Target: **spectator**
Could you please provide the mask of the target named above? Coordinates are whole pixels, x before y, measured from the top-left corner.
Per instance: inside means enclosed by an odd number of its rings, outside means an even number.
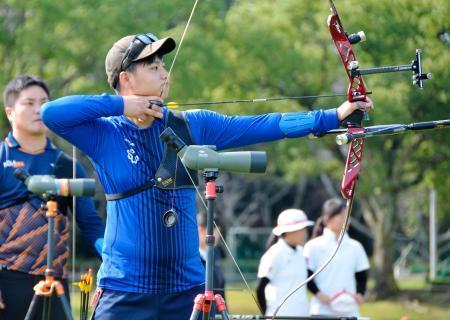
[[[308,236],[307,227],[315,224],[308,219],[306,215],[302,210],[294,209],[289,209],[280,213],[277,220],[277,225],[272,232],[274,236],[278,238],[277,242],[271,246],[261,259],[258,272],[257,297],[263,312],[269,316],[273,314],[284,297],[300,283],[306,279],[307,275],[306,263],[303,254],[303,246]],[[295,293],[282,307],[277,314],[280,316],[306,316],[309,314],[308,309],[308,301],[305,287]]]
[[[335,256],[327,267],[308,284],[308,288],[314,295],[311,301],[310,310],[311,315],[359,316],[359,304],[363,303],[366,289],[369,265],[367,256],[361,244],[345,234],[341,245]],[[346,206],[342,200],[336,198],[328,200],[323,204],[322,215],[316,223],[313,233],[313,239],[306,243],[304,253],[307,262],[309,276],[322,266],[336,248],[338,238],[344,223]]]
[[[40,209],[41,199],[28,191],[26,186],[12,174],[19,167],[32,175],[54,175],[60,178],[72,178],[72,161],[69,156],[54,146],[46,135],[47,130],[40,118],[39,112],[42,104],[49,100],[49,91],[46,84],[38,78],[27,76],[21,76],[10,81],[3,93],[5,112],[13,128],[4,141],[0,141],[0,310],[0,319],[12,320],[24,319],[34,293],[33,288],[43,278],[46,267],[48,222],[45,211]],[[56,278],[62,282],[68,298],[67,271],[69,224],[67,212],[71,207],[72,198],[57,198],[60,213],[55,218],[55,233],[54,272]],[[77,222],[88,241],[100,256],[104,231],[104,223],[97,213],[92,200],[85,197],[78,197],[76,201],[77,211]],[[52,297],[52,318],[57,319],[64,319],[65,317],[59,301]],[[86,177],[85,172],[81,165],[77,163],[77,177]],[[36,314],[41,316],[42,298]]]

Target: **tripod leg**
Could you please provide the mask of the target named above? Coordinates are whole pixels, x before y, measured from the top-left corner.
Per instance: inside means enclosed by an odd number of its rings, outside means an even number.
[[[64,314],[65,312],[66,319],[73,320],[73,317],[71,313],[71,309],[68,301],[65,295],[63,294],[58,296],[61,302],[63,308]]]
[[[34,319],[38,305],[39,299],[41,297],[35,294],[31,302],[26,315],[25,318],[25,320],[30,320]]]
[[[52,304],[51,297],[47,296],[44,296],[43,299],[44,299],[43,310],[43,319],[46,320],[51,320],[51,306]]]
[[[65,294],[64,288],[61,282],[57,281],[55,281],[54,286],[56,294],[58,297],[61,303],[66,319],[73,320],[73,315],[72,317],[70,305]]]
[[[190,320],[197,320],[199,315],[200,315],[200,311],[195,309],[194,309],[191,315]]]
[[[227,309],[226,304],[224,299],[220,294],[216,294],[214,298],[216,303],[217,309],[220,313],[222,317],[223,320],[229,320],[228,312]]]
[[[190,317],[190,320],[197,320],[199,316],[202,311],[205,299],[205,295],[203,294],[198,294],[195,299],[194,301],[194,305],[192,313]]]

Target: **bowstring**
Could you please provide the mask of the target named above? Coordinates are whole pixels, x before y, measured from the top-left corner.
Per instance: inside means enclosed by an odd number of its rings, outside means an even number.
[[[170,77],[170,75],[173,69],[174,65],[179,53],[181,48],[188,29],[190,25],[191,21],[197,6],[199,0],[195,0],[195,2],[192,9],[189,17],[183,32],[182,36],[180,40],[179,45],[175,53],[175,55],[168,73],[168,77]]]
[[[199,0],[195,0],[194,4],[182,34],[181,38],[170,67],[168,72],[167,77],[162,86],[161,91],[160,97],[162,97],[165,88],[168,86],[171,74],[178,56],[183,43],[185,38],[192,19],[198,4]]]
[[[199,0],[195,0],[194,4],[187,22],[185,27],[173,60],[170,68],[169,69],[167,78],[162,88],[160,97],[162,97],[163,91],[167,85],[174,67],[176,61],[185,38],[193,16],[197,6]],[[254,297],[253,291],[250,287],[241,270],[236,260],[226,242],[215,221],[214,220],[214,225],[227,251],[236,267],[244,282],[247,289],[250,293],[257,306],[262,314],[262,310],[255,296]],[[201,193],[195,183],[189,171],[186,167],[182,161],[181,162],[189,178],[193,184],[196,191],[202,203],[207,211],[207,206],[205,202]],[[177,153],[177,160],[179,157]]]

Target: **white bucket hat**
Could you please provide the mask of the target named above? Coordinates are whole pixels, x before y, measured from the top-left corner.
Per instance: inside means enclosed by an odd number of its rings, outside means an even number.
[[[309,220],[305,213],[301,210],[297,209],[287,209],[280,213],[277,220],[277,225],[272,231],[276,236],[280,236],[286,232],[291,232],[303,229],[303,228],[314,225],[314,222]]]
[[[347,316],[351,314],[356,310],[358,309],[358,305],[355,299],[354,295],[344,290],[331,297],[330,306],[331,310],[336,314],[342,316]]]

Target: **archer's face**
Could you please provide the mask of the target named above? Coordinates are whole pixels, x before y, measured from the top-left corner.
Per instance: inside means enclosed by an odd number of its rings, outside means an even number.
[[[342,228],[344,224],[345,220],[345,210],[342,210],[340,213],[332,217],[328,218],[328,219],[326,222],[326,227],[330,229],[335,232],[339,232]]]
[[[20,132],[23,134],[33,135],[33,136],[46,134],[46,128],[40,117],[40,109],[43,104],[48,101],[48,94],[39,86],[35,85],[27,88],[21,91],[14,105],[5,107],[5,110],[8,118],[11,123],[14,132]]]
[[[147,96],[158,96],[165,100],[169,92],[169,84],[168,73],[166,69],[163,61],[158,57],[156,57],[154,62],[150,64],[143,65],[141,64],[136,67],[135,71],[129,74],[129,84],[130,88],[134,95]]]

